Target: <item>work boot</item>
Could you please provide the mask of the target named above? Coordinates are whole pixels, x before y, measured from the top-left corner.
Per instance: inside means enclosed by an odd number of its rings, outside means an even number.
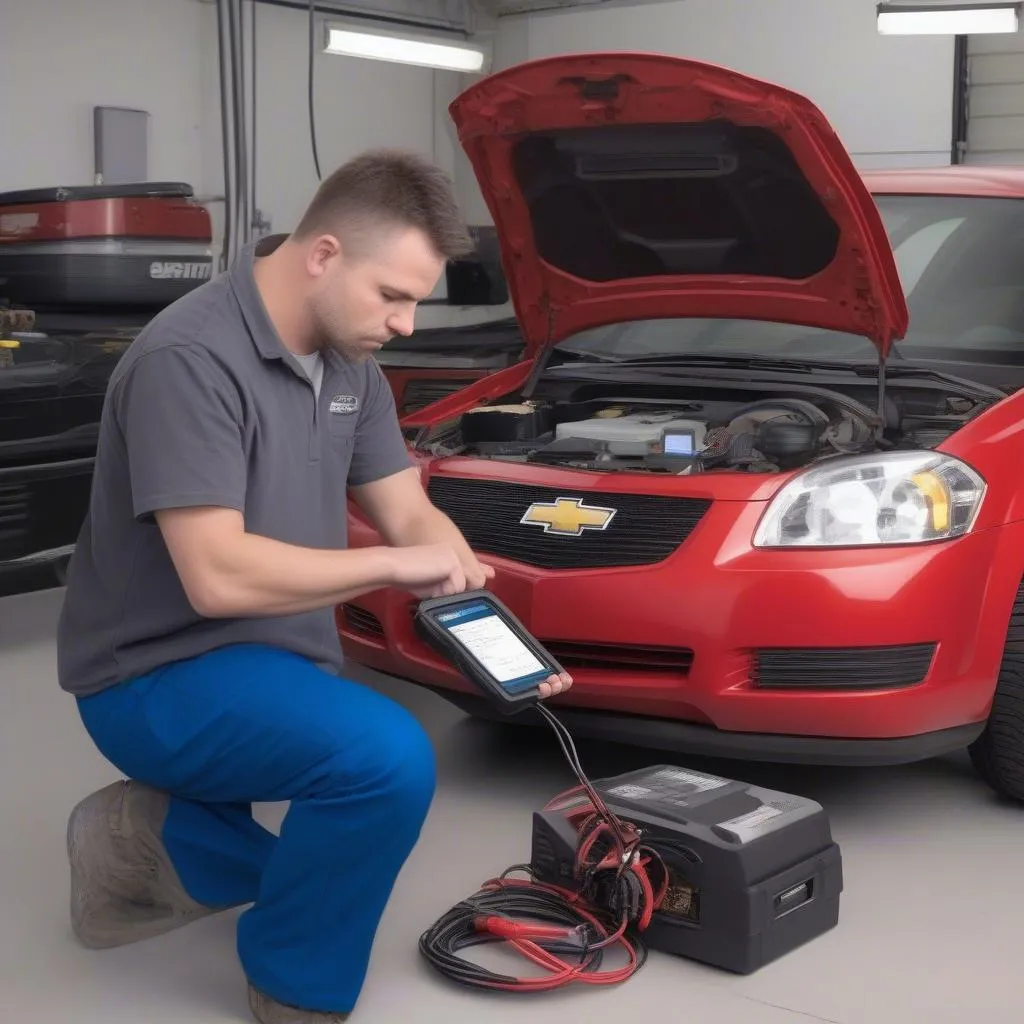
[[[168,795],[136,781],[120,781],[92,794],[75,807],[68,821],[67,844],[71,873],[71,920],[74,933],[81,943],[91,949],[110,948],[154,937],[218,911],[195,902],[184,889],[166,851],[161,836],[169,802]]]
[[[262,1024],[341,1024],[349,1020],[350,1014],[342,1012],[324,1012],[304,1010],[281,1004],[262,993],[249,984],[249,1000],[251,1009],[256,1020]]]

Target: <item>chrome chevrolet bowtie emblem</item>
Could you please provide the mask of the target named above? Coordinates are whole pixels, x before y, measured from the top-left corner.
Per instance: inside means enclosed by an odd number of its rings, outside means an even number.
[[[605,530],[616,514],[616,509],[591,506],[584,503],[582,499],[573,499],[560,497],[553,502],[532,504],[520,520],[522,524],[542,527],[545,533],[563,536],[580,536],[586,530]]]

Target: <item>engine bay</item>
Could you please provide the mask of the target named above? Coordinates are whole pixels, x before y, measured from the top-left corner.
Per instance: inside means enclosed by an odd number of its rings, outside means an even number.
[[[717,471],[773,473],[797,469],[830,456],[899,449],[934,448],[989,404],[967,396],[945,394],[937,389],[891,391],[885,396],[884,415],[868,404],[870,389],[859,395],[822,388],[774,388],[770,385],[751,393],[716,387],[699,390],[665,386],[658,395],[649,383],[631,388],[621,383],[550,389],[526,398],[517,393],[468,409],[456,419],[420,435],[418,447],[439,456],[454,455],[609,472],[622,471],[684,475]]]

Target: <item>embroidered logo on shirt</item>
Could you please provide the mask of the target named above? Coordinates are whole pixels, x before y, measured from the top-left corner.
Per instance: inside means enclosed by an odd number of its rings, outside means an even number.
[[[349,395],[337,395],[332,398],[329,409],[331,414],[348,415],[355,413],[359,407],[359,400],[357,396]]]

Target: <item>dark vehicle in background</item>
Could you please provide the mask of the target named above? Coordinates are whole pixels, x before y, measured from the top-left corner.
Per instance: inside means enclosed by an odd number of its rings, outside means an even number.
[[[88,506],[100,414],[109,377],[134,334],[108,331],[53,335],[34,331],[0,330],[0,595],[60,583]],[[14,318],[0,310],[0,327]]]

